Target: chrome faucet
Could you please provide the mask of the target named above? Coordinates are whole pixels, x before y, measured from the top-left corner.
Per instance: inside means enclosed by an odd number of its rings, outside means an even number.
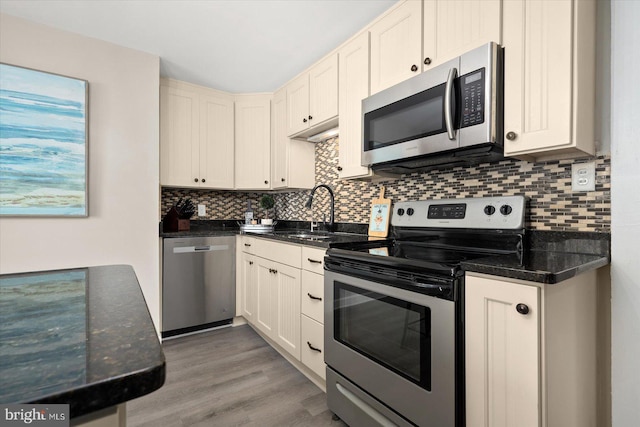
[[[311,208],[313,200],[313,197],[317,189],[321,187],[325,188],[328,190],[330,197],[330,218],[328,228],[329,231],[333,231],[334,225],[334,194],[331,188],[324,184],[319,184],[312,189],[309,197],[305,205],[306,208]]]

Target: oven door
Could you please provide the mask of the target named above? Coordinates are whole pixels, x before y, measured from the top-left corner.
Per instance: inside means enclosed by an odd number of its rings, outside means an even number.
[[[445,300],[330,271],[325,271],[325,361],[330,368],[385,405],[411,422],[423,426],[455,426],[455,384],[456,380],[455,363],[456,357],[455,302]],[[330,402],[337,396],[328,396]],[[334,392],[328,387],[328,395]]]

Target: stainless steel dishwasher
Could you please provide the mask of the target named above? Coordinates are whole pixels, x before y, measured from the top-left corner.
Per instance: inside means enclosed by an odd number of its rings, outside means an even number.
[[[162,315],[162,334],[164,338],[231,323],[235,313],[235,236],[216,237],[165,238],[163,242]]]

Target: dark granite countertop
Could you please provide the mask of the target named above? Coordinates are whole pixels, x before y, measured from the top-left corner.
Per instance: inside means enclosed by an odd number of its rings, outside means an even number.
[[[567,232],[527,230],[523,260],[511,255],[482,258],[463,262],[460,266],[466,271],[483,273],[498,276],[550,284],[558,283],[586,271],[599,268],[610,263],[610,234],[597,232]],[[291,243],[327,248],[336,243],[368,240],[366,224],[337,223],[331,239],[317,240],[301,240],[290,237],[293,231],[306,232],[310,229],[309,222],[299,221],[282,221],[277,224],[273,233],[245,234]],[[171,233],[160,233],[161,237],[190,237],[240,234],[237,221],[192,221],[191,230],[187,232]]]
[[[69,403],[72,418],[110,407],[147,394],[161,387],[165,379],[165,359],[143,295],[132,266],[115,265],[31,273],[0,275],[0,387],[0,403]]]
[[[602,267],[610,263],[610,233],[535,231],[528,232],[527,244],[522,259],[514,255],[508,255],[482,258],[463,262],[461,266],[465,271],[483,273],[498,276],[548,284],[556,284],[587,271]]]

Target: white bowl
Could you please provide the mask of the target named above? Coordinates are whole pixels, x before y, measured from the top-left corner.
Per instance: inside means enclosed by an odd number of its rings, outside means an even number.
[[[261,219],[261,224],[264,225],[272,225],[273,223],[273,219]]]

